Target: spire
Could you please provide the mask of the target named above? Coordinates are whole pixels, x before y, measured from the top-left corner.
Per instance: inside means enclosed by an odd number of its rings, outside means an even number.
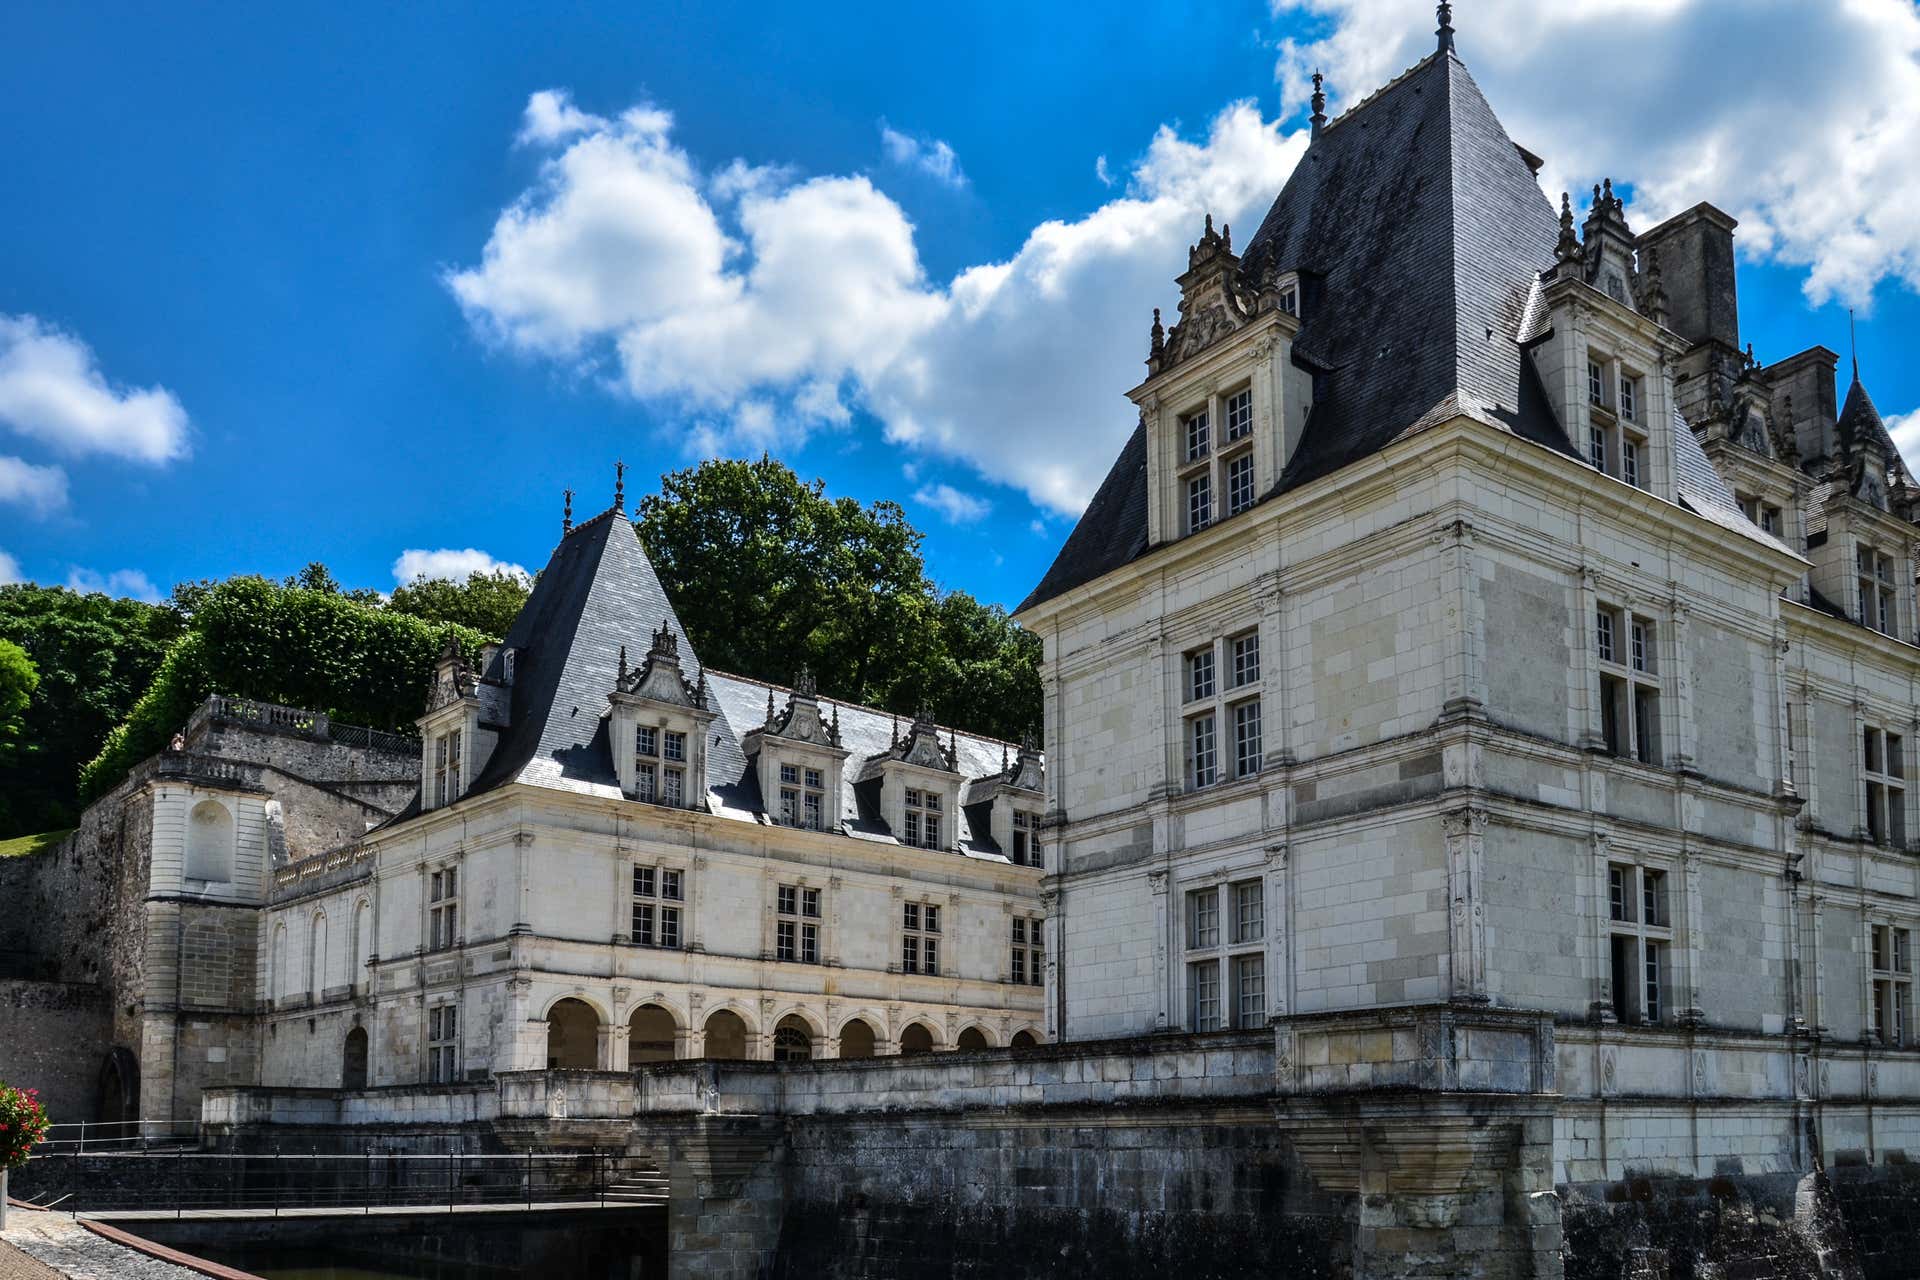
[[[614,511],[624,513],[624,477],[626,466],[623,460],[616,460],[616,486],[614,498]]]
[[[1323,90],[1324,77],[1317,68],[1312,77],[1314,88],[1311,102],[1313,110],[1310,120],[1312,137],[1318,137],[1327,120],[1325,113],[1326,96]]]
[[[1856,384],[1860,382],[1860,377],[1857,347],[1857,332],[1854,309],[1849,308],[1849,326],[1850,348],[1852,368],[1852,381]]]
[[[572,489],[563,489],[563,538],[572,532],[572,500],[574,495]]]
[[[767,694],[766,714],[764,723],[768,725],[773,724],[776,715],[773,690],[769,687]]]
[[[1452,5],[1444,0],[1437,7],[1439,25],[1436,33],[1438,38],[1438,52],[1443,53],[1455,53],[1454,29],[1452,25]]]
[[[619,648],[618,663],[618,680],[621,685],[625,684],[628,678],[629,669],[626,645],[622,644]]]
[[[1153,321],[1150,332],[1150,350],[1149,361],[1158,361],[1165,353],[1165,332],[1161,319],[1161,313],[1159,308],[1153,308]]]
[[[1568,261],[1578,257],[1580,250],[1580,243],[1575,228],[1575,221],[1569,193],[1563,191],[1556,256],[1563,261]]]

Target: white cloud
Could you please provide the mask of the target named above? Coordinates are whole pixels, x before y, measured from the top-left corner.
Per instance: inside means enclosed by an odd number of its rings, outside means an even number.
[[[68,499],[68,479],[65,471],[57,466],[34,466],[17,457],[0,455],[0,504],[17,503],[40,515],[46,515],[64,508]]]
[[[1111,173],[1107,156],[1103,154],[1096,158],[1095,167],[1096,178],[1105,186],[1109,187],[1113,186],[1116,180]]]
[[[1124,192],[1082,219],[1042,223],[1008,260],[968,268],[944,285],[926,279],[906,213],[865,176],[825,176],[799,180],[783,169],[724,163],[706,174],[670,139],[671,117],[649,107],[561,134],[537,184],[500,215],[477,265],[446,278],[478,332],[512,349],[606,370],[633,397],[677,405],[691,425],[684,438],[693,452],[759,452],[844,422],[855,405],[878,416],[892,442],[952,457],[1060,512],[1076,512],[1091,495],[1135,419],[1122,393],[1140,380],[1152,305],[1173,306],[1173,283],[1206,212],[1248,229],[1282,185],[1305,144],[1305,133],[1286,134],[1248,102],[1227,106],[1197,141],[1161,128],[1126,178]],[[529,128],[536,137],[556,132],[540,124],[558,108],[529,102]]]
[[[1916,465],[1915,459],[1920,459],[1920,408],[1904,414],[1885,417],[1884,424],[1907,462],[1910,469],[1914,469]]]
[[[1031,532],[1036,536],[1041,537],[1047,537],[1048,531],[1045,522],[1037,518],[1030,521],[1029,527]]]
[[[73,565],[66,584],[69,589],[81,593],[103,593],[118,597],[126,597],[150,603],[158,603],[162,597],[159,590],[144,572],[136,569],[119,569],[103,575],[97,571]]]
[[[1535,0],[1484,0],[1456,11],[1459,51],[1515,139],[1549,161],[1541,179],[1550,193],[1587,190],[1604,176],[1633,188],[1631,219],[1642,230],[1705,199],[1740,219],[1739,242],[1747,253],[1808,269],[1805,292],[1815,304],[1836,297],[1864,306],[1876,281],[1892,276],[1920,289],[1920,80],[1920,8],[1910,0],[1846,0],[1817,4],[1768,4],[1760,14],[1750,0],[1588,0],[1579,4],[1542,4]],[[1311,15],[1332,25],[1322,41],[1282,45],[1278,74],[1287,107],[1305,103],[1312,67],[1325,66],[1338,111],[1433,50],[1434,7],[1425,0],[1273,0],[1279,16]]]
[[[564,90],[542,90],[531,95],[524,113],[522,128],[516,140],[520,145],[546,145],[579,134],[607,127],[607,121],[600,117],[583,112],[573,105],[570,93]]]
[[[464,581],[475,574],[490,574],[504,571],[526,577],[531,577],[521,565],[497,560],[483,551],[474,548],[456,549],[445,548],[436,550],[404,549],[391,568],[397,585],[408,585],[420,578],[441,579]]]
[[[18,560],[12,555],[0,549],[0,586],[15,584],[25,581]]]
[[[188,417],[172,393],[163,388],[127,389],[111,387],[97,366],[93,352],[83,341],[29,315],[0,315],[0,423],[71,456],[102,454],[148,463],[163,463],[188,454]]]
[[[893,129],[882,122],[880,127],[883,150],[891,163],[920,171],[942,183],[957,189],[967,186],[968,179],[960,167],[956,152],[944,140],[917,138]]]
[[[992,509],[991,502],[960,490],[943,482],[920,487],[913,495],[916,502],[935,509],[950,523],[958,524],[975,522],[986,516]]]

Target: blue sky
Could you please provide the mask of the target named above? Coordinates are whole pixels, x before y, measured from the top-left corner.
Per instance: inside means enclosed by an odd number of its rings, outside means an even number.
[[[1302,147],[1304,72],[1326,65],[1338,110],[1432,48],[1432,5],[1409,0],[1280,0],[1280,4],[799,8],[762,5],[342,6],[302,9],[15,6],[0,65],[14,105],[0,124],[0,576],[163,594],[174,581],[328,562],[345,583],[391,589],[399,571],[545,562],[568,485],[582,514],[608,503],[616,456],[633,466],[630,494],[707,453],[772,451],[837,494],[899,500],[923,530],[935,579],[1011,606],[1038,578],[1127,431],[1151,307],[1172,307],[1184,249],[1208,208],[1250,232]],[[1779,22],[1756,21],[1748,0],[1601,0],[1567,8],[1488,0],[1459,7],[1460,50],[1517,140],[1548,157],[1553,190],[1612,176],[1634,195],[1634,225],[1710,198],[1742,218],[1744,335],[1770,360],[1820,341],[1845,353],[1847,305],[1861,307],[1860,359],[1889,419],[1920,409],[1920,367],[1902,350],[1919,317],[1919,10],[1911,0],[1867,0],[1840,14],[1779,2]],[[1686,74],[1701,63],[1756,68],[1750,80]]]

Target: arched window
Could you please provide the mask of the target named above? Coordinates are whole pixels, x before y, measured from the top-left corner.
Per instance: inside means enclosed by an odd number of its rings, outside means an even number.
[[[1031,1049],[1037,1046],[1037,1041],[1034,1035],[1028,1030],[1020,1030],[1011,1038],[1010,1047],[1016,1050],[1022,1050]]]
[[[628,1036],[630,1065],[675,1060],[677,1024],[671,1011],[655,1004],[645,1004],[635,1010],[630,1019]]]
[[[598,1064],[599,1016],[592,1006],[578,999],[568,998],[559,1001],[548,1011],[548,1069],[594,1069]]]
[[[789,1015],[782,1019],[775,1031],[773,1050],[775,1061],[806,1061],[812,1058],[812,1040],[811,1031],[807,1023],[797,1015]]]
[[[311,919],[309,931],[307,959],[306,990],[312,999],[319,1000],[325,988],[326,971],[327,919],[324,912],[316,912]]]
[[[746,1025],[739,1015],[729,1010],[721,1009],[710,1015],[705,1024],[705,1057],[710,1058],[743,1060],[748,1057],[746,1043]]]
[[[368,1039],[366,1029],[356,1026],[347,1035],[344,1043],[341,1087],[345,1090],[365,1090],[368,1080]]]
[[[226,806],[215,800],[202,800],[191,809],[187,826],[184,875],[189,879],[215,883],[229,882],[233,879],[235,835],[233,818]]]
[[[900,1054],[905,1055],[927,1054],[933,1051],[934,1043],[931,1031],[924,1025],[916,1022],[911,1024],[902,1031],[900,1038]]]
[[[957,1037],[956,1048],[961,1051],[971,1051],[984,1050],[991,1047],[984,1033],[978,1027],[968,1027]]]
[[[265,989],[268,1000],[276,1000],[287,994],[292,984],[292,978],[288,971],[288,932],[284,923],[277,923],[274,929],[270,949]]]
[[[872,1027],[863,1020],[855,1019],[842,1028],[840,1035],[840,1058],[845,1059],[862,1059],[875,1057],[875,1034]]]

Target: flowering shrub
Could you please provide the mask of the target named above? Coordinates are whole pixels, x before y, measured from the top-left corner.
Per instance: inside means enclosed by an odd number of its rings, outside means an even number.
[[[13,1169],[26,1164],[32,1146],[44,1139],[50,1122],[35,1089],[21,1090],[0,1082],[0,1170]]]

